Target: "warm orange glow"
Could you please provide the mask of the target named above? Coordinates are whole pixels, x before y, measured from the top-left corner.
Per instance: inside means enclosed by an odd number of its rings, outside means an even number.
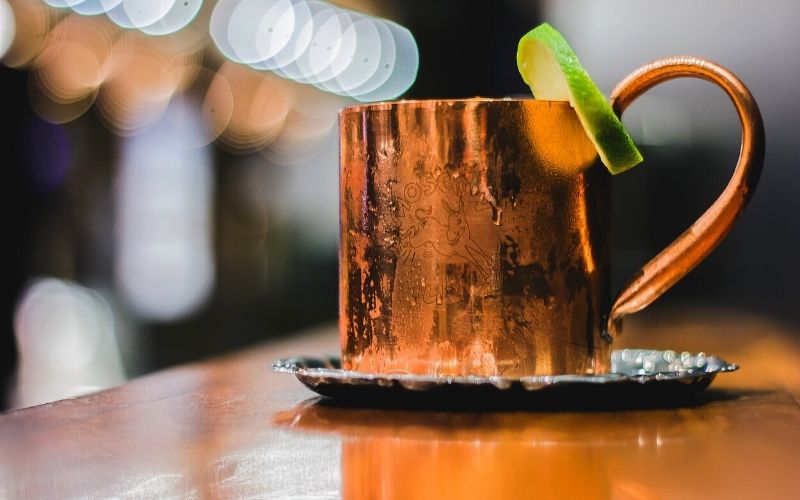
[[[729,484],[732,470],[744,474],[752,465],[752,457],[735,452],[747,446],[760,452],[764,472],[789,458],[790,446],[774,449],[771,455],[763,445],[764,436],[742,432],[756,414],[763,415],[764,409],[752,405],[734,413],[724,406],[649,412],[503,412],[467,413],[341,408],[305,403],[275,415],[274,423],[306,432],[336,435],[342,442],[341,467],[343,498],[354,499],[551,498],[555,499],[590,498],[649,499],[686,496],[686,492],[704,481],[720,486]],[[700,448],[713,466],[700,468],[687,456]],[[775,417],[765,420],[765,425],[786,431],[787,422]]]
[[[207,129],[211,137],[216,138],[223,132],[230,122],[233,111],[233,95],[230,84],[225,76],[219,73],[201,72],[200,79],[202,83],[208,78],[207,88],[203,102],[202,111],[202,115],[205,121]]]
[[[109,58],[115,34],[106,22],[100,19],[73,15],[65,18],[48,34],[41,52],[36,60],[35,75],[44,91],[56,102],[68,103],[83,99],[97,90],[106,78],[106,64]]]
[[[128,32],[114,46],[113,55],[108,66],[108,78],[101,91],[98,101],[98,112],[118,133],[128,133],[152,124],[159,118],[174,94],[183,90],[193,81],[199,70],[200,58],[198,50],[187,50],[173,37],[154,39],[133,32]]]
[[[189,27],[171,35],[154,37],[135,30],[122,29],[104,16],[84,16],[22,0],[10,0],[16,18],[17,34],[4,59],[6,65],[15,67],[32,65],[29,92],[32,106],[39,115],[51,122],[62,123],[76,119],[95,104],[100,119],[113,131],[122,135],[135,133],[154,124],[160,119],[173,96],[189,91],[201,97],[205,131],[202,143],[220,139],[223,145],[236,152],[255,151],[273,145],[265,154],[280,163],[292,163],[310,156],[329,136],[345,99],[276,76],[272,73],[226,62],[217,70],[205,68],[203,62],[205,32]]]
[[[291,105],[291,94],[286,89],[286,82],[269,73],[259,73],[245,67],[231,63],[225,63],[220,69],[217,77],[225,81],[213,82],[206,97],[205,106],[209,117],[220,127],[226,117],[230,105],[230,118],[220,139],[224,145],[235,151],[253,151],[265,146],[273,140],[281,130]]]
[[[288,116],[280,137],[288,141],[306,141],[327,133],[336,123],[339,109],[350,101],[338,96],[320,91],[312,86],[287,82],[287,86],[293,95],[291,110]]]
[[[320,91],[311,86],[285,81],[285,88],[292,93],[291,106],[280,133],[263,153],[267,158],[280,164],[288,164],[301,161],[315,154],[330,135],[336,123],[339,109],[348,103],[347,99],[331,94]]]
[[[547,491],[549,495],[541,498],[604,498],[611,489],[607,463],[591,450],[584,447],[550,446],[546,443],[526,442],[509,433],[498,441],[462,440],[458,438],[437,440],[400,438],[391,436],[346,440],[342,447],[343,497],[353,500],[379,498],[392,499],[535,498]],[[569,476],[581,479],[577,481],[568,480]]]

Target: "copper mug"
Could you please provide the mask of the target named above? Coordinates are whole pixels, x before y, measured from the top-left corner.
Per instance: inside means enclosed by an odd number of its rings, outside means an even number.
[[[633,72],[612,92],[612,105],[618,115],[638,96],[658,83],[678,77],[700,77],[718,85],[731,97],[742,125],[742,144],[739,159],[729,184],[711,207],[681,236],[644,266],[612,301],[609,286],[609,229],[611,177],[596,159],[595,150],[569,103],[533,100],[489,99],[401,101],[349,107],[340,112],[340,330],[343,368],[374,373],[406,373],[430,376],[507,376],[602,373],[609,370],[609,351],[622,317],[646,307],[691,270],[722,240],[748,201],[759,178],[764,156],[764,131],[759,111],[748,89],[725,68],[692,56],[660,59]]]

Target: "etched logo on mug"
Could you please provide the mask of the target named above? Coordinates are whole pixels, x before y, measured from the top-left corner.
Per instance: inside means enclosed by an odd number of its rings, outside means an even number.
[[[491,208],[471,187],[468,180],[462,175],[453,176],[438,167],[433,173],[427,173],[416,180],[405,185],[398,199],[400,206],[398,217],[400,232],[401,262],[407,263],[419,258],[433,258],[436,254],[447,258],[448,263],[469,263],[485,276],[489,273],[490,258],[478,242],[470,225],[481,219],[491,220],[492,215]]]

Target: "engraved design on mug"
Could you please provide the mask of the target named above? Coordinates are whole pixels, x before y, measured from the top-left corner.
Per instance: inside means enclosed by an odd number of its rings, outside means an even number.
[[[403,264],[413,261],[417,258],[433,258],[435,253],[454,262],[470,263],[484,277],[488,277],[491,262],[488,254],[472,236],[468,219],[482,212],[491,218],[491,209],[480,196],[471,195],[469,182],[462,176],[452,177],[439,167],[432,173],[427,173],[417,180],[405,185],[402,196],[398,198],[400,207],[398,220],[401,252],[400,259]],[[441,238],[442,231],[446,237]]]

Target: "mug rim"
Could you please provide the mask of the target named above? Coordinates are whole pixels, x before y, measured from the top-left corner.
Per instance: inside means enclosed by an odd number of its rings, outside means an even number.
[[[460,106],[465,106],[471,104],[483,104],[487,105],[506,104],[513,104],[530,106],[539,105],[572,107],[569,101],[538,100],[531,97],[527,98],[519,97],[504,97],[500,98],[484,97],[474,97],[470,98],[448,98],[414,99],[376,102],[372,103],[363,103],[344,107],[340,110],[339,116],[352,113],[360,113],[364,111],[384,110],[388,110],[400,108],[430,108],[443,105]]]

